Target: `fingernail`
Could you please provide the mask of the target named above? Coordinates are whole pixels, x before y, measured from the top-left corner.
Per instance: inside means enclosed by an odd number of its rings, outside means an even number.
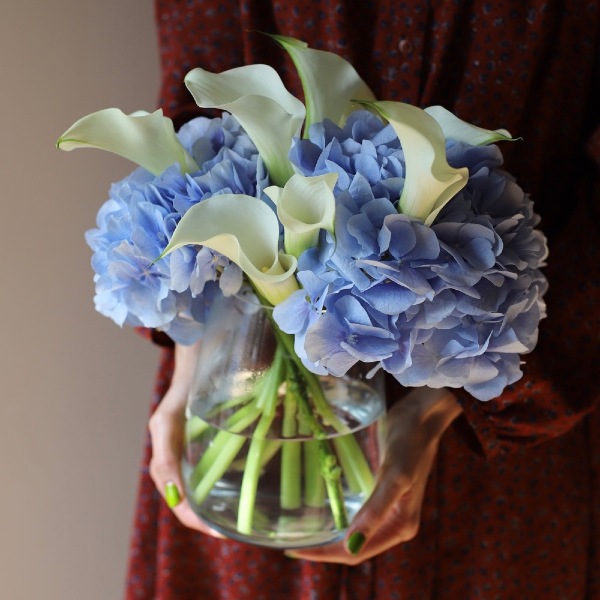
[[[349,537],[346,545],[348,550],[351,554],[356,555],[360,550],[363,546],[366,540],[364,534],[359,531],[354,531]]]
[[[167,504],[169,508],[173,508],[178,505],[181,501],[181,497],[178,489],[176,485],[172,482],[167,482],[165,485],[165,497]]]
[[[288,558],[298,560],[299,558],[299,556],[298,556],[291,551],[287,550],[289,551],[284,551],[284,555]]]

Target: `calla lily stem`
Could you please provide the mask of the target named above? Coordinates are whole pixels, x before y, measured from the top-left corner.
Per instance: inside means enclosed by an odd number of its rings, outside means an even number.
[[[259,482],[263,468],[281,448],[280,506],[284,510],[300,509],[303,501],[308,506],[320,507],[324,505],[326,492],[336,528],[343,531],[349,525],[342,485],[342,476],[346,478],[349,490],[369,495],[373,486],[373,477],[369,465],[350,428],[333,412],[326,399],[319,377],[305,367],[294,352],[292,336],[281,331],[268,311],[277,344],[272,363],[250,392],[239,399],[232,399],[219,406],[217,412],[234,409],[194,468],[189,479],[193,501],[198,505],[202,503],[225,472],[233,466],[243,471],[238,510],[237,528],[240,533],[250,536],[255,527],[256,501]],[[203,434],[206,427],[200,419],[192,419],[186,435],[191,439]],[[281,440],[269,439],[271,427],[278,411],[282,412]],[[255,425],[245,458],[235,461],[247,440],[244,430]],[[286,439],[297,435],[313,438],[302,443]],[[301,480],[302,448],[304,452],[304,481]],[[333,441],[327,439],[330,428],[336,432]],[[217,416],[214,410],[210,417]]]

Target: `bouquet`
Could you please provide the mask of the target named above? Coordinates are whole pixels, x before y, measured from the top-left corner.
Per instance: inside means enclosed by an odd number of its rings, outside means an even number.
[[[384,370],[405,386],[459,387],[485,402],[522,377],[521,356],[535,347],[539,322],[545,315],[546,280],[540,271],[548,252],[531,199],[502,168],[502,155],[496,143],[515,141],[506,130],[489,131],[466,123],[439,105],[423,109],[397,102],[378,101],[350,64],[335,54],[311,49],[300,41],[282,36],[272,36],[291,56],[303,85],[305,105],[288,92],[276,72],[266,65],[249,65],[218,74],[194,68],[184,81],[200,107],[222,109],[221,118],[195,118],[175,133],[172,122],[160,112],[126,115],[116,109],[101,110],[78,121],[58,140],[59,148],[100,147],[135,161],[141,167],[113,187],[87,240],[93,251],[97,309],[120,324],[161,329],[178,343],[191,344],[205,336],[213,305],[221,298],[253,298],[256,306],[268,306],[277,346],[272,364],[237,400],[224,398],[212,412],[228,410],[228,431],[219,432],[194,469],[192,494],[199,505],[237,456],[235,434],[253,426],[256,446],[242,462],[244,492],[239,501],[238,531],[248,533],[252,528],[257,481],[272,455],[266,432],[279,411],[288,425],[296,419],[321,444],[316,458],[338,530],[347,525],[340,485],[341,472],[367,496],[373,481],[360,446],[349,435],[344,443],[329,445],[323,440],[327,427],[344,437],[350,430],[346,422],[328,408],[321,383],[324,377],[343,379],[357,365],[366,365],[370,377]],[[282,456],[282,479],[294,479],[293,462]],[[191,437],[202,435],[207,423],[190,420]]]

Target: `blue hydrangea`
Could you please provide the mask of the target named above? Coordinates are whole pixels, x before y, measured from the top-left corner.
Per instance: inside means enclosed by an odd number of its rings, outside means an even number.
[[[298,352],[311,367],[340,377],[359,360],[389,371],[405,386],[462,387],[481,400],[491,399],[522,376],[519,354],[530,352],[536,343],[539,320],[545,316],[543,297],[548,285],[540,270],[548,253],[545,238],[536,228],[539,220],[527,195],[502,168],[502,155],[496,145],[477,147],[455,142],[447,143],[447,158],[450,165],[469,169],[469,180],[465,188],[447,204],[431,227],[399,213],[397,204],[404,182],[404,155],[393,129],[368,112],[355,111],[342,129],[327,121],[313,126],[308,139],[297,140],[289,155],[299,171],[308,176],[337,172],[335,240],[323,233],[319,247],[308,251],[300,258],[298,279],[302,281],[310,271],[310,292],[299,292],[279,306],[275,317],[296,336]],[[284,315],[293,314],[299,317],[294,330]]]
[[[307,176],[324,174],[333,172],[338,174],[337,189],[347,191],[355,174],[360,173],[372,185],[375,197],[398,198],[404,185],[404,155],[396,134],[391,125],[384,125],[380,119],[367,111],[356,111],[351,114],[342,128],[327,120],[311,126],[308,139],[297,140],[290,151],[290,159],[302,174]]]
[[[166,331],[175,341],[186,344],[192,343],[200,336],[207,306],[215,293],[234,294],[241,288],[243,278],[240,269],[222,256],[206,248],[185,247],[154,263],[164,249],[181,217],[190,207],[208,197],[223,193],[240,193],[260,196],[268,181],[265,169],[251,140],[232,116],[224,114],[222,118],[212,119],[202,118],[194,119],[182,127],[178,135],[182,144],[192,155],[200,167],[196,173],[185,174],[175,165],[156,176],[140,168],[111,186],[109,197],[98,213],[96,228],[86,232],[86,241],[93,250],[92,265],[95,272],[95,304],[98,311],[114,320],[117,324],[156,328]]]
[[[383,368],[407,386],[462,387],[483,401],[494,397],[521,376],[520,355],[531,351],[537,340],[538,323],[545,315],[543,296],[548,285],[541,272],[548,251],[531,200],[502,168],[502,156],[497,146],[476,147],[449,141],[446,148],[449,164],[469,169],[469,183],[444,207],[431,227],[398,212],[398,199],[403,189],[405,168],[403,151],[392,127],[367,111],[356,111],[341,128],[328,121],[311,126],[309,138],[295,141],[289,156],[299,172],[307,176],[337,173],[335,236],[322,230],[319,244],[299,257],[297,277],[302,288],[274,309],[274,317],[283,330],[295,336],[295,349],[302,361],[314,372],[342,376],[358,362],[370,363],[373,371]],[[97,215],[97,227],[85,235],[93,251],[97,309],[120,324],[164,329],[176,342],[191,343],[199,337],[211,302],[216,295],[234,295],[243,287],[243,275],[238,266],[209,248],[185,247],[156,262],[183,214],[192,206],[215,194],[240,193],[261,197],[269,180],[254,145],[232,116],[225,114],[222,119],[195,119],[182,128],[178,137],[200,166],[196,173],[182,174],[176,164],[156,177],[140,168],[110,188],[110,196]]]

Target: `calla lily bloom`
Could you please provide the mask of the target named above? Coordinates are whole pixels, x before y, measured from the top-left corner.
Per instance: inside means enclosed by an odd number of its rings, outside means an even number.
[[[405,103],[385,101],[379,102],[367,102],[361,101],[360,104],[377,111],[390,122],[396,133],[404,150],[406,173],[404,187],[399,200],[399,211],[404,214],[421,219],[427,225],[431,224],[445,204],[465,186],[468,180],[468,168],[455,169],[448,164],[446,159],[445,140],[442,129],[435,119],[422,109]]]
[[[232,69],[219,74],[212,73],[199,68],[192,70],[185,78],[185,83],[198,105],[203,108],[217,108],[228,111],[236,117],[253,141],[266,165],[272,180],[279,185],[284,185],[294,172],[287,157],[293,138],[300,134],[306,112],[303,103],[288,92],[276,71],[267,65],[255,64]]]
[[[516,138],[512,138],[511,134],[506,129],[489,130],[475,126],[462,120],[442,106],[433,106],[424,109],[426,113],[433,117],[440,126],[446,139],[467,143],[474,146],[486,145],[500,141],[515,141]]]
[[[304,91],[306,107],[305,135],[312,123],[318,123],[327,118],[340,126],[344,123],[348,115],[353,109],[352,105],[355,100],[375,100],[375,96],[350,63],[337,54],[309,48],[307,43],[291,37],[279,35],[269,35],[275,40],[288,52],[297,69]]]
[[[337,178],[337,174],[331,173],[325,175],[313,177],[306,177],[297,174],[291,177],[284,188],[273,186],[266,188],[265,192],[277,206],[277,212],[279,219],[284,227],[284,246],[286,252],[298,258],[307,249],[317,245],[320,228],[334,234],[335,202],[333,191]]]
[[[253,141],[266,165],[272,181],[282,187],[295,172],[287,157],[294,137],[300,136],[303,124],[306,133],[310,125],[327,118],[339,124],[343,122],[351,109],[351,102],[355,99],[373,100],[374,96],[366,84],[348,62],[333,53],[311,49],[303,42],[284,36],[271,36],[287,50],[295,64],[302,82],[306,101],[306,107],[286,89],[277,72],[267,65],[251,65],[235,68],[219,74],[214,74],[199,68],[192,70],[185,78],[186,85],[200,108],[217,108],[228,111],[236,117]]]
[[[57,148],[68,151],[84,147],[103,149],[128,159],[156,175],[160,173],[177,162],[184,173],[198,170],[198,166],[178,140],[171,119],[164,117],[161,109],[151,113],[141,111],[128,115],[115,108],[109,108],[90,114],[74,123],[57,141]]]
[[[246,274],[260,294],[274,306],[299,289],[294,275],[297,263],[296,257],[278,252],[279,226],[277,218],[271,208],[260,199],[242,194],[221,194],[204,200],[190,208],[181,219],[169,243],[160,258],[185,245],[202,245],[222,254],[238,265]]]

